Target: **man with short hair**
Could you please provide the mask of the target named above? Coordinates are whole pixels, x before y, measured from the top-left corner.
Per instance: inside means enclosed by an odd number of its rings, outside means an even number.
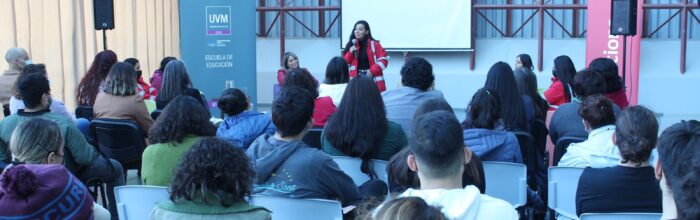
[[[88,143],[83,135],[78,129],[71,119],[61,115],[50,112],[49,105],[51,94],[48,80],[44,74],[29,74],[21,76],[18,80],[18,87],[19,93],[25,105],[25,109],[21,109],[15,114],[11,115],[0,122],[0,161],[4,163],[9,163],[11,159],[9,152],[9,144],[11,135],[14,130],[20,123],[36,118],[46,119],[54,122],[58,124],[63,136],[64,142],[64,166],[85,183],[90,180],[98,179],[107,184],[107,195],[109,202],[109,209],[113,219],[117,219],[117,214],[116,203],[114,197],[114,187],[124,185],[125,180],[122,167],[117,161],[106,158],[98,153],[92,145]]]
[[[657,147],[659,156],[655,169],[657,179],[660,179],[659,186],[662,192],[662,200],[663,214],[661,219],[700,219],[700,202],[697,197],[700,192],[700,165],[700,128],[700,122],[695,120],[682,121],[671,126],[664,131],[659,138]]]
[[[421,186],[420,190],[409,189],[399,196],[408,197],[414,196],[422,198],[430,205],[442,207],[442,212],[450,219],[518,219],[518,214],[510,203],[481,193],[477,187],[470,185],[462,188],[462,174],[465,166],[471,159],[473,155],[469,149],[464,146],[460,124],[453,113],[442,110],[424,114],[416,118],[413,123],[415,135],[411,140],[410,145],[412,152],[407,159],[408,165],[411,170],[417,172]]]
[[[15,83],[19,74],[26,65],[31,64],[31,61],[27,53],[24,49],[15,47],[8,50],[5,55],[5,59],[8,64],[8,68],[0,77],[0,103],[2,104],[3,110],[4,115],[10,115],[9,106],[9,101],[13,93],[12,90],[13,86]]]
[[[359,200],[360,196],[358,189],[351,178],[342,171],[332,158],[321,151],[310,147],[301,140],[313,125],[312,117],[314,106],[314,98],[311,93],[303,88],[293,87],[284,88],[273,103],[271,113],[272,121],[277,129],[274,135],[264,134],[256,139],[251,145],[245,154],[252,160],[256,175],[253,192],[257,194],[295,198],[315,198],[340,200],[343,205],[349,205]]]
[[[400,124],[408,139],[414,135],[412,129],[411,122],[417,108],[427,100],[434,99],[444,100],[443,94],[439,91],[433,89],[434,83],[434,78],[432,65],[425,59],[421,57],[411,57],[405,63],[401,69],[401,87],[384,92],[382,96],[385,106],[387,114],[387,119]]]

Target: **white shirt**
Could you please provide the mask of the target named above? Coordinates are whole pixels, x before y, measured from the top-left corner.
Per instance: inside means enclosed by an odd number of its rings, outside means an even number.
[[[576,167],[583,168],[588,167],[599,168],[616,166],[620,164],[620,153],[618,148],[613,142],[612,137],[615,131],[615,125],[608,125],[596,129],[590,132],[587,140],[583,142],[571,144],[557,166],[568,167]]]
[[[345,83],[341,84],[320,84],[319,89],[319,97],[329,96],[332,100],[334,105],[337,107],[340,103],[345,91],[347,84],[348,83]]]
[[[63,115],[71,119],[75,122],[76,120],[75,116],[68,111],[65,105],[62,101],[55,99],[52,98],[49,108],[52,113],[57,113],[55,114]],[[16,97],[12,96],[10,99],[10,110],[11,114],[16,114],[19,109],[23,109],[26,107],[25,106],[22,100],[17,99]]]
[[[518,214],[511,204],[503,200],[499,199],[480,193],[479,189],[471,184],[462,189],[441,189],[419,190],[409,189],[398,197],[408,197],[412,196],[419,197],[426,201],[429,205],[442,207],[443,214],[450,219],[455,220],[506,219],[518,219]]]

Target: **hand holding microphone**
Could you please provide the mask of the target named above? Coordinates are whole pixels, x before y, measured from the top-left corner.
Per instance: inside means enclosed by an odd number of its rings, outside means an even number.
[[[357,44],[357,39],[352,39],[352,43],[353,45],[350,49],[350,50],[356,58],[358,57]]]

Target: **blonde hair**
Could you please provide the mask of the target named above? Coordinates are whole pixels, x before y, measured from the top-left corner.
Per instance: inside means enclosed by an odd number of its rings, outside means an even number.
[[[15,160],[19,162],[31,164],[42,164],[50,152],[55,152],[57,155],[64,143],[62,134],[57,124],[54,122],[44,119],[39,118],[36,118],[20,123],[13,132],[10,139],[10,150]]]
[[[375,216],[371,217],[371,219],[378,220],[398,220],[405,219],[428,220],[444,220],[448,218],[441,212],[441,207],[430,206],[422,199],[418,197],[401,197],[403,198],[398,198],[386,203],[377,211]]]

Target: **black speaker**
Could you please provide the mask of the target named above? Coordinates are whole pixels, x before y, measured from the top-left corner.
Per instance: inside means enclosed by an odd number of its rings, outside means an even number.
[[[115,28],[114,19],[114,9],[113,0],[93,0],[94,18],[95,30],[110,30]]]
[[[611,16],[610,35],[620,35],[631,36],[636,35],[637,31],[637,14],[638,0],[612,0],[611,12]]]

